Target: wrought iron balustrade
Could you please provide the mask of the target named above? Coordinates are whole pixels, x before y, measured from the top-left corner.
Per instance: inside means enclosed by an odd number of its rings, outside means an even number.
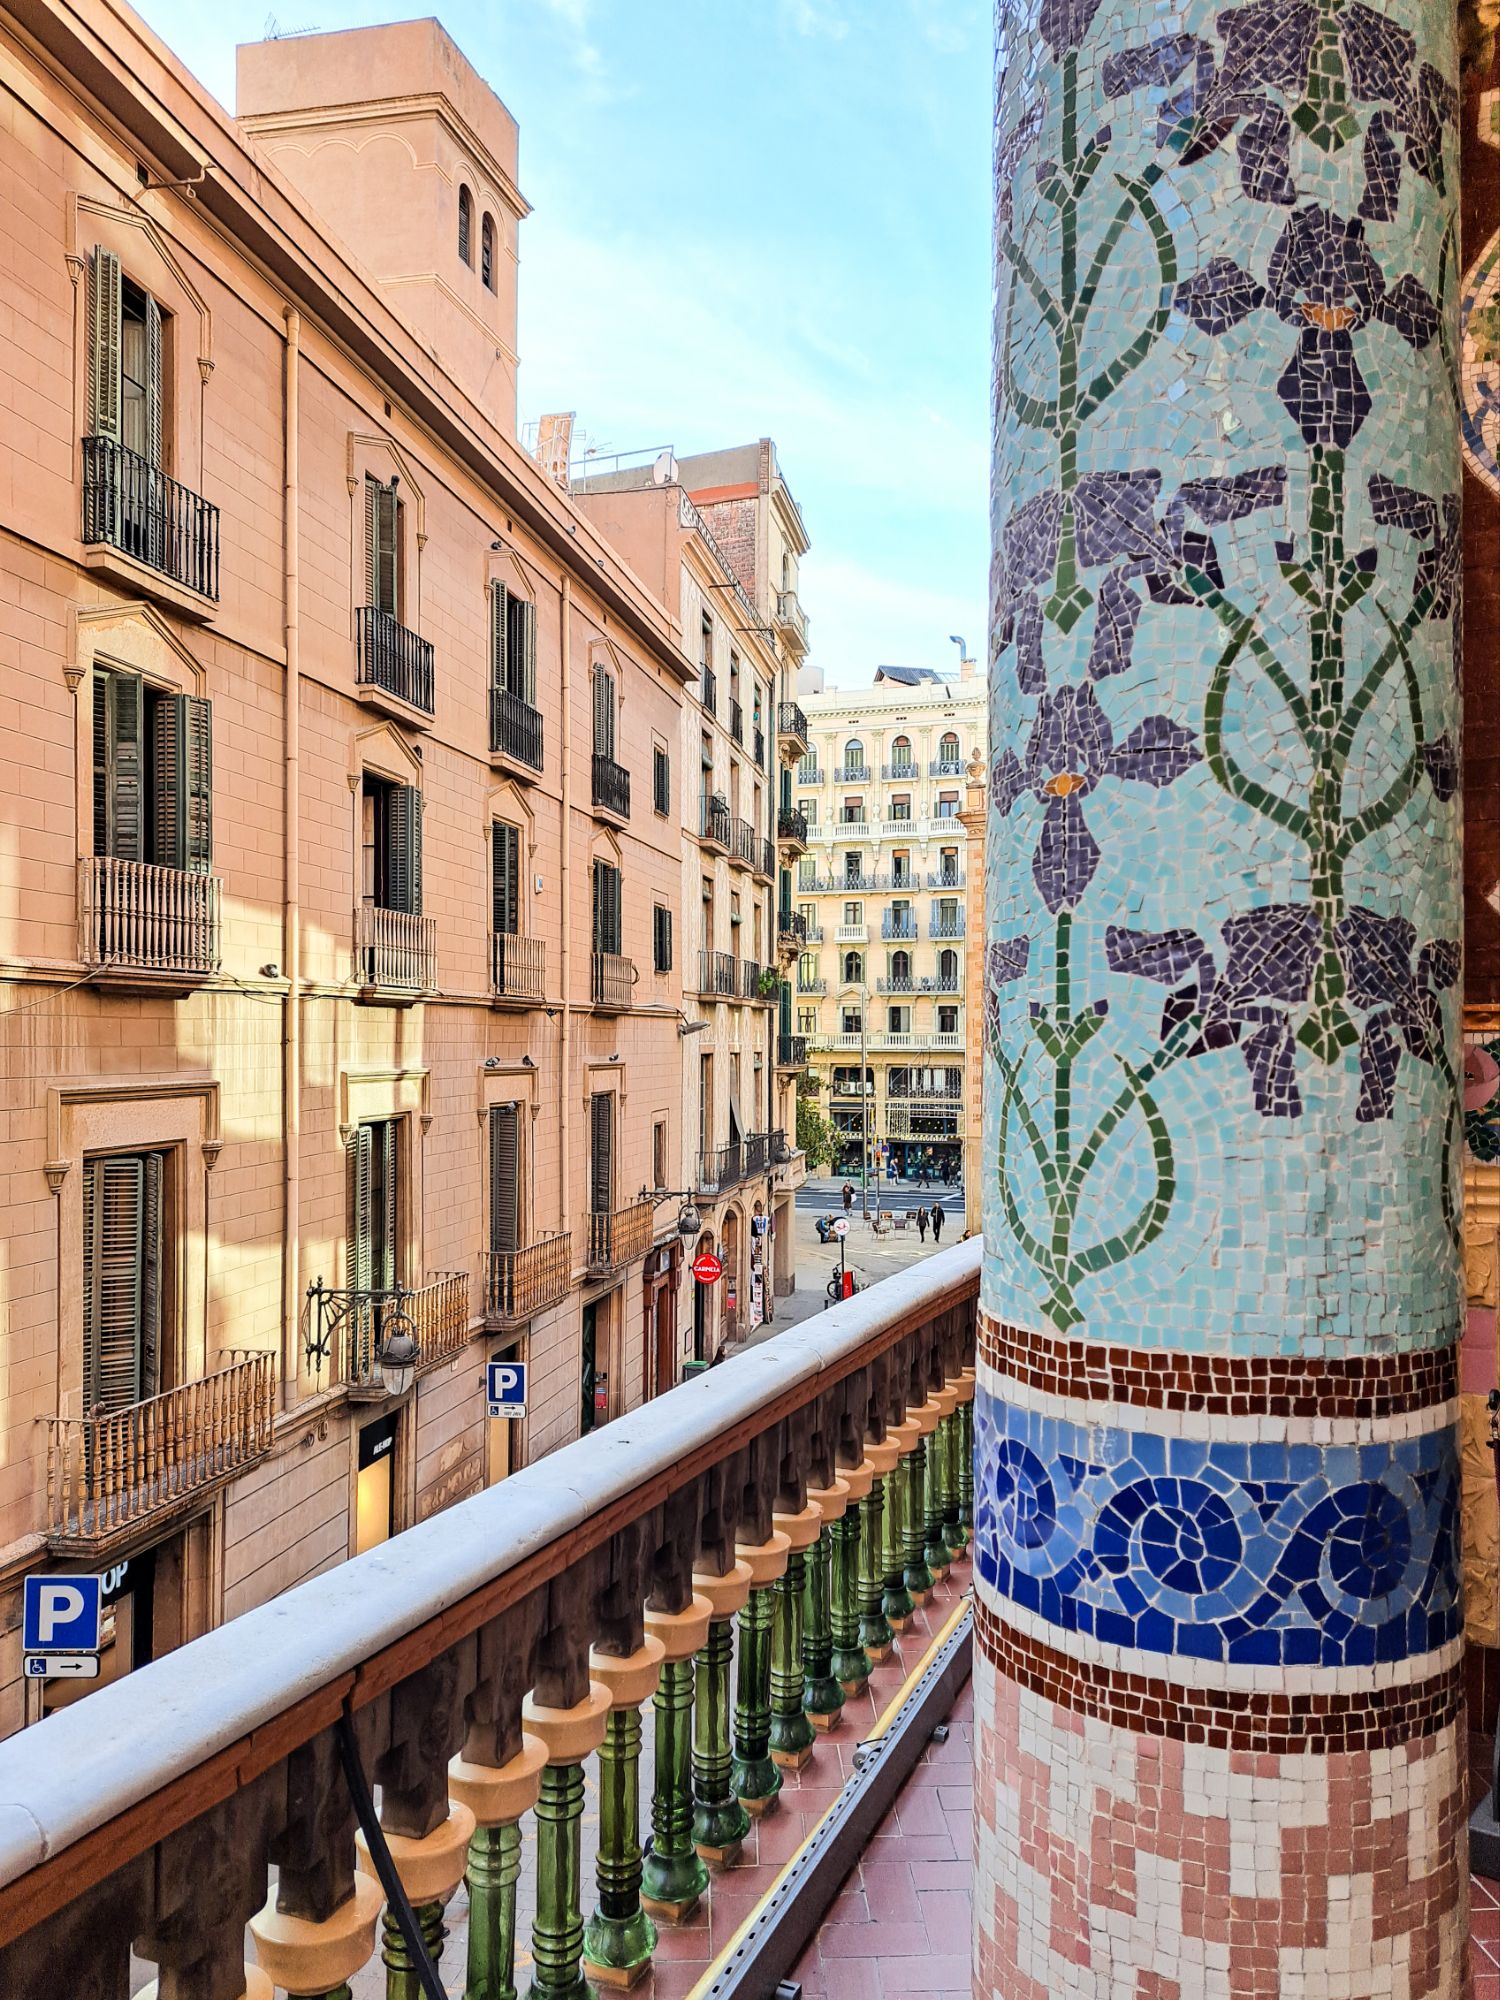
[[[375,686],[430,717],[434,712],[434,656],[432,644],[399,622],[392,614],[366,605],[356,610],[356,684]]]
[[[733,954],[711,951],[700,951],[698,991],[701,995],[724,998],[734,998],[738,990],[738,963]]]
[[[436,920],[363,902],[355,908],[354,978],[364,988],[398,991],[432,991],[437,985]]]
[[[569,1292],[572,1277],[571,1234],[553,1232],[526,1246],[512,1251],[491,1251],[484,1256],[484,1309],[486,1320],[494,1326],[523,1322],[561,1301]]]
[[[781,736],[790,745],[807,746],[809,727],[806,715],[796,701],[782,701],[778,708],[778,729]],[[810,782],[818,782],[815,772]]]
[[[881,934],[883,939],[901,941],[915,941],[919,934],[917,921],[914,915],[901,915],[888,912],[882,917]]]
[[[83,438],[83,506],[82,539],[85,544],[111,546],[210,601],[219,597],[219,508],[110,437],[90,436]]]
[[[700,670],[701,696],[702,705],[711,716],[717,716],[717,679],[713,669],[705,665]]]
[[[306,1338],[314,1372],[321,1377],[326,1367],[330,1384],[341,1384],[354,1395],[379,1396],[385,1392],[380,1359],[389,1333],[400,1317],[410,1321],[417,1348],[417,1367],[456,1355],[470,1339],[470,1283],[464,1272],[432,1273],[425,1285],[415,1288],[331,1288],[318,1281],[308,1291]]]
[[[743,745],[744,737],[744,723],[742,703],[731,695],[729,706],[729,722],[730,734],[736,743]]]
[[[538,772],[544,768],[544,723],[540,711],[508,689],[493,686],[490,691],[491,753],[506,756]]]
[[[589,1270],[595,1273],[622,1267],[642,1257],[651,1249],[654,1237],[655,1203],[648,1198],[612,1211],[596,1211],[589,1214]]]
[[[511,933],[491,933],[491,985],[496,997],[518,1002],[539,1004],[545,999],[545,940]]]
[[[808,820],[804,813],[796,809],[781,808],[778,812],[777,827],[779,840],[800,847],[805,846],[808,838]]]
[[[592,760],[592,798],[593,804],[619,817],[629,818],[631,805],[631,783],[629,770],[604,753],[594,752]]]
[[[116,968],[169,972],[206,978],[220,963],[221,884],[218,876],[108,856],[85,856],[79,862],[79,954],[85,964],[104,970]]]
[[[726,850],[730,847],[733,822],[726,801],[716,795],[701,800],[701,832],[704,839]]]
[[[617,954],[595,951],[592,955],[592,996],[594,1006],[602,1011],[625,1011],[632,1005],[636,971],[633,959]]]

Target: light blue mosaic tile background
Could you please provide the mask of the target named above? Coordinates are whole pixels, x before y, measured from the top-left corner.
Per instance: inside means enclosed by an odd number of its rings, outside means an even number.
[[[1435,70],[1396,63],[1405,106],[1456,73],[1448,12],[1269,5],[1220,12],[1072,4],[1013,14],[1002,34],[1001,228],[1031,272],[1016,279],[1002,240],[997,297],[996,614],[987,903],[992,978],[985,1123],[986,1308],[1001,1318],[1124,1342],[1260,1354],[1439,1345],[1458,1335],[1456,991],[1450,948],[1460,933],[1453,570],[1457,544],[1442,503],[1460,487],[1452,379],[1454,134],[1436,117],[1446,169],[1394,132],[1400,189],[1370,219],[1369,131],[1397,102],[1350,93],[1333,111],[1274,79],[1296,71],[1299,24],[1370,36],[1390,75],[1390,20],[1414,31]],[[1349,844],[1340,892],[1330,894],[1317,846],[1227,789],[1205,754],[1209,692],[1242,617],[1300,695],[1310,691],[1313,609],[1295,584],[1343,578],[1343,685],[1321,699],[1344,707],[1383,652],[1391,655],[1348,746],[1341,817],[1347,825],[1415,774],[1390,822]],[[1084,388],[1171,306],[1144,359],[1068,438],[1038,432],[1023,402],[1057,392],[1059,347],[1042,322],[1065,294],[1059,195],[1068,157],[1061,102],[1068,70],[1076,70],[1075,173],[1096,153],[1078,204],[1078,284],[1112,218],[1128,211],[1078,348]],[[1244,644],[1226,674],[1221,737],[1247,782],[1307,811],[1315,758]],[[1027,563],[1016,511],[1064,484],[1077,533],[1090,476],[1151,472],[1158,488],[1116,481],[1108,561]],[[1165,1063],[1081,1175],[1059,1239],[1057,1187],[1131,1073],[1162,1057],[1167,1005],[1185,989],[1219,1009],[1218,1044]],[[1348,349],[1371,403],[1345,447],[1306,437],[1277,387],[1299,353],[1337,375],[1323,429],[1349,429]],[[1309,912],[1320,941],[1285,957],[1279,983],[1231,959],[1221,927],[1264,911]],[[1292,202],[1250,198],[1240,176],[1255,105],[1288,129]],[[1169,31],[1199,38],[1200,55],[1172,79],[1106,93],[1106,62]],[[1183,284],[1214,285],[1210,259],[1231,259],[1269,301],[1216,332],[1194,323]],[[1338,217],[1338,270],[1317,242],[1312,281],[1275,285],[1278,244],[1316,209]],[[1135,635],[1123,669],[1100,671],[1101,596],[1108,577]],[[1173,978],[1119,967],[1132,949],[1110,934],[1175,934]],[[1094,1017],[1062,1093],[1044,1033]],[[1240,102],[1217,149],[1184,164],[1213,107]],[[1309,509],[1340,478],[1343,504],[1331,538],[1314,536]],[[1363,43],[1343,43],[1346,83],[1379,68]],[[1303,127],[1335,112],[1346,137],[1326,150]],[[1237,510],[1222,482],[1259,474],[1264,491]],[[1232,76],[1227,21],[1259,52]],[[1202,481],[1221,483],[1203,513],[1172,499]],[[1155,172],[1151,216],[1126,198]],[[1351,910],[1365,931],[1334,943]]]

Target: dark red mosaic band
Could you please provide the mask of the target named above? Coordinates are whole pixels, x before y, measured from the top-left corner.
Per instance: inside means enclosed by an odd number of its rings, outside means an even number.
[[[978,1354],[987,1365],[1028,1386],[1065,1397],[1180,1412],[1197,1411],[1234,1416],[1383,1418],[1440,1404],[1457,1394],[1456,1348],[1451,1345],[1418,1352],[1325,1357],[1295,1355],[1250,1357],[1118,1346],[1033,1331],[994,1319],[980,1310]]]
[[[973,1610],[975,1642],[999,1673],[1060,1706],[1128,1732],[1227,1749],[1282,1755],[1326,1755],[1393,1747],[1431,1736],[1452,1725],[1464,1709],[1463,1669],[1459,1663],[1437,1675],[1405,1685],[1348,1692],[1294,1694],[1186,1685],[1079,1661],[1011,1628],[976,1594]]]

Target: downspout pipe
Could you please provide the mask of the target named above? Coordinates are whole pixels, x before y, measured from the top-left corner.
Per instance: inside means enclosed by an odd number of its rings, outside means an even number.
[[[285,658],[284,725],[284,857],[283,968],[286,980],[282,1035],[284,1164],[283,1285],[281,1395],[282,1409],[291,1410],[297,1399],[301,1363],[300,1292],[301,984],[300,959],[300,744],[299,417],[300,315],[291,307],[285,308],[284,577]]]
[[[560,587],[561,753],[561,959],[560,963],[561,1027],[558,1076],[559,1154],[559,1230],[569,1230],[571,1178],[572,940],[572,894],[571,724],[572,718],[571,623],[571,578],[564,572]],[[587,1253],[585,1244],[574,1247],[574,1257]]]

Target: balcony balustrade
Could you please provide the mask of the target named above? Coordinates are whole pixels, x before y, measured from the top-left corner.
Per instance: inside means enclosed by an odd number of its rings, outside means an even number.
[[[415,1289],[327,1288],[319,1281],[308,1294],[308,1335],[319,1343],[324,1355],[317,1372],[328,1366],[330,1383],[343,1385],[354,1399],[382,1398],[386,1393],[380,1359],[394,1314],[409,1317],[417,1345],[418,1368],[458,1355],[470,1338],[470,1282],[466,1272],[443,1272],[430,1275],[426,1284]]]
[[[808,880],[799,884],[800,893],[831,894],[862,894],[880,892],[888,889],[893,885],[890,876],[882,871],[867,871],[859,875],[847,874],[814,875]]]
[[[965,915],[962,911],[945,915],[934,914],[929,924],[928,936],[931,940],[962,940],[966,933],[966,924]]]
[[[700,670],[701,695],[702,705],[711,716],[717,716],[717,681],[715,672],[711,667],[704,665]]]
[[[699,951],[698,989],[700,996],[715,998],[735,998],[738,991],[738,962],[733,954],[714,951]]]
[[[797,764],[795,772],[795,783],[803,787],[818,787],[824,783],[824,774],[815,763],[810,763],[805,758]]]
[[[594,1007],[601,1012],[627,1011],[632,1003],[636,972],[633,960],[618,954],[595,951],[592,955],[592,994]]]
[[[799,976],[796,989],[799,994],[810,996],[821,996],[826,995],[828,988],[828,982],[820,977],[804,979]]]
[[[778,940],[781,945],[795,948],[807,943],[808,933],[807,920],[801,913],[783,909],[778,912]]]
[[[869,927],[866,923],[837,924],[834,934],[836,943],[865,943],[868,939]]]
[[[542,771],[544,764],[544,724],[540,711],[508,689],[492,687],[490,693],[491,753],[506,757],[535,771]]]
[[[903,1068],[892,1068],[887,1079],[887,1097],[893,1099],[910,1099],[958,1101],[962,1095],[962,1072],[957,1070],[950,1074],[941,1070],[931,1074],[920,1071],[913,1072]]]
[[[219,509],[110,437],[91,436],[83,438],[83,543],[111,547],[211,602],[219,598]]]
[[[888,911],[882,917],[881,934],[883,939],[901,941],[914,941],[918,936],[918,925],[914,914],[901,914]]]
[[[906,976],[886,975],[877,980],[877,991],[882,994],[933,994],[958,993],[963,989],[961,979],[955,975],[951,977],[940,975]]]
[[[569,1292],[572,1274],[571,1234],[554,1232],[523,1248],[512,1251],[486,1253],[484,1260],[484,1314],[490,1330],[501,1330],[523,1323],[561,1301]]]
[[[958,1049],[964,1047],[965,1037],[961,1032],[953,1031],[951,1032],[934,1032],[930,1038],[930,1046],[940,1049]]]
[[[354,979],[365,990],[417,993],[434,990],[437,984],[436,920],[363,902],[355,908]]]
[[[95,1556],[120,1539],[201,1505],[217,1487],[252,1464],[270,1448],[276,1405],[276,1357],[269,1353],[244,1354],[209,1374],[105,1415],[48,1419],[47,1536],[52,1552]]]
[[[853,816],[841,811],[837,819],[835,837],[843,839],[858,837],[869,837],[871,821],[863,814]]]
[[[920,766],[914,759],[901,762],[894,762],[881,765],[882,780],[889,782],[898,781],[915,781],[920,775]]]
[[[731,695],[729,706],[729,725],[730,733],[734,741],[742,746],[744,741],[744,720],[742,703]]]
[[[491,984],[494,997],[520,1005],[539,1005],[545,1000],[545,940],[506,933],[491,933]]]
[[[783,808],[778,811],[777,826],[778,839],[785,845],[800,851],[806,847],[809,829],[807,816],[798,809]]]
[[[619,818],[628,818],[631,810],[631,787],[629,771],[611,757],[596,751],[592,758],[592,801],[595,806]]]
[[[733,823],[726,801],[716,795],[705,798],[701,801],[701,836],[704,841],[727,851],[730,847]]]
[[[914,820],[909,815],[889,818],[880,822],[880,838],[909,842],[925,835],[926,822]]]
[[[701,1151],[697,1157],[695,1186],[699,1193],[710,1195],[726,1192],[741,1183],[745,1177],[745,1155],[743,1142],[732,1142],[724,1146]]]
[[[962,757],[952,758],[939,757],[931,761],[928,768],[930,777],[934,778],[955,777],[962,776],[966,770]]]
[[[777,1039],[777,1063],[780,1068],[798,1069],[806,1067],[808,1056],[808,1038],[804,1035],[780,1034]]]
[[[596,1211],[589,1214],[588,1268],[592,1275],[621,1268],[644,1256],[653,1246],[656,1204],[648,1197],[612,1211]]]
[[[779,633],[801,654],[807,654],[810,642],[810,620],[800,604],[798,595],[795,590],[777,591],[776,598],[775,625]]]
[[[785,1130],[777,1127],[770,1135],[770,1163],[774,1166],[788,1165],[794,1157],[795,1149],[788,1140]]]
[[[795,701],[782,701],[778,708],[778,730],[784,751],[795,753],[799,759],[805,756],[809,730],[806,714]],[[815,775],[812,782],[817,782]]]
[[[835,783],[869,783],[872,774],[870,765],[862,761],[857,763],[845,762],[835,774]]]
[[[945,871],[941,869],[927,872],[926,882],[929,889],[962,889],[965,885],[965,878],[961,870]]]
[[[779,993],[779,983],[772,968],[762,967],[758,961],[746,959],[740,961],[740,994],[743,999],[774,1003]]]
[[[824,929],[822,925],[812,922],[808,922],[804,919],[806,926],[803,936],[804,942],[810,946],[823,943],[824,938]]]
[[[765,1172],[769,1162],[770,1148],[770,1134],[765,1131],[748,1135],[744,1141],[746,1178],[752,1178]]]
[[[220,962],[221,886],[218,876],[107,856],[85,856],[79,862],[79,954],[84,963],[101,972],[136,970],[201,979],[213,974]]]
[[[433,645],[399,622],[392,614],[366,605],[356,610],[356,683],[362,686],[373,686],[429,717],[435,712]]]
[[[752,873],[763,880],[771,881],[775,879],[777,865],[775,845],[768,837],[752,833],[750,859]]]

